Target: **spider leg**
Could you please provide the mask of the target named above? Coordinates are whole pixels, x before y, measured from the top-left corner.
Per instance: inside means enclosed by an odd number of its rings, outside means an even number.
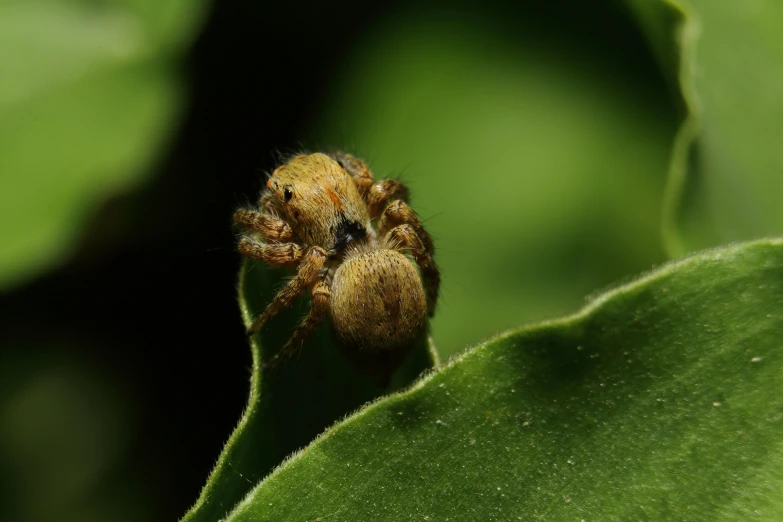
[[[292,337],[287,343],[282,350],[262,366],[265,371],[273,368],[282,360],[288,358],[299,350],[307,338],[323,320],[328,309],[329,304],[330,292],[328,284],[322,279],[315,283],[311,289],[312,302],[310,311],[295,331]]]
[[[254,320],[247,333],[251,335],[261,329],[268,320],[273,317],[283,309],[291,305],[304,290],[314,284],[321,276],[321,272],[328,256],[326,251],[319,247],[311,247],[301,259],[298,266],[297,274],[275,297],[260,316]],[[290,243],[279,246],[294,245]]]
[[[365,199],[370,210],[371,219],[379,216],[390,200],[399,200],[406,201],[408,197],[408,189],[404,184],[396,180],[386,179],[378,182],[371,186]]]
[[[384,210],[379,220],[378,229],[380,234],[385,234],[393,228],[402,224],[406,224],[411,225],[424,246],[426,253],[432,255],[434,249],[432,239],[426,231],[418,215],[402,200],[395,200],[388,204]]]
[[[237,249],[240,254],[258,260],[277,266],[294,266],[301,260],[303,255],[301,247],[295,243],[272,243],[268,244],[260,242],[248,236],[243,236],[238,243]]]
[[[287,242],[292,240],[293,236],[292,229],[285,221],[267,214],[253,210],[247,209],[239,209],[234,213],[233,218],[234,223],[249,228],[254,231],[259,232],[265,239],[275,242]]]
[[[427,300],[428,311],[429,315],[433,314],[439,290],[440,280],[440,276],[439,271],[425,245],[416,232],[414,226],[407,224],[402,224],[390,229],[386,235],[387,241],[401,251],[409,253],[413,257],[421,271],[423,281]]]
[[[374,183],[374,178],[369,168],[365,162],[346,152],[338,151],[328,155],[340,164],[353,179],[362,197],[366,199],[367,194]]]

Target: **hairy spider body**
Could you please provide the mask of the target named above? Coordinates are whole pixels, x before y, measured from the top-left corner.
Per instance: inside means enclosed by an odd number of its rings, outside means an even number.
[[[414,342],[427,324],[427,307],[423,286],[415,266],[400,252],[389,249],[377,249],[348,256],[336,270],[334,275],[330,303],[330,314],[338,342],[350,351],[359,351],[366,347],[371,347],[373,352],[390,352],[401,353]]]
[[[345,153],[295,156],[272,173],[256,209],[239,209],[234,216],[234,222],[246,228],[237,245],[240,253],[276,266],[296,267],[296,276],[281,290],[248,330],[249,335],[262,328],[267,321],[309,289],[312,301],[311,309],[284,348],[265,365],[268,369],[297,350],[329,312],[335,338],[348,356],[363,366],[398,366],[427,327],[427,316],[432,314],[438,294],[439,274],[432,257],[432,241],[418,217],[406,203],[407,189],[394,179],[376,182],[365,162]]]

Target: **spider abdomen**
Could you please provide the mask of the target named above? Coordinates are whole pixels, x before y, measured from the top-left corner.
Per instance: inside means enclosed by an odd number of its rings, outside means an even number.
[[[379,249],[349,255],[335,272],[331,287],[330,313],[337,340],[353,358],[361,359],[394,354],[394,359],[404,357],[427,327],[427,303],[421,278],[415,265],[403,254],[395,250]]]

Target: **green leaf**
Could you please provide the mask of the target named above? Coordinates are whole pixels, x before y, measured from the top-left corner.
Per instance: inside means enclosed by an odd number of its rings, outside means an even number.
[[[324,323],[293,358],[266,372],[261,372],[261,362],[268,360],[283,347],[294,329],[308,311],[309,299],[303,296],[294,306],[284,310],[251,339],[253,361],[250,396],[246,411],[219,457],[218,462],[199,499],[182,520],[187,522],[214,521],[223,517],[258,482],[293,452],[307,444],[336,421],[379,396],[406,387],[426,369],[438,364],[438,357],[431,339],[425,338],[415,347],[403,366],[396,371],[388,383],[378,384],[377,379],[356,368],[345,360],[331,338],[328,324]],[[240,273],[239,286],[239,300],[245,326],[249,327],[272,299],[283,281],[284,271],[272,269],[261,263],[246,261]]]
[[[230,515],[227,521],[274,520],[685,520],[779,520],[783,514],[783,336],[783,240],[777,238],[713,250],[663,267],[633,282],[595,298],[583,311],[572,317],[512,331],[476,347],[404,392],[379,401],[348,418],[276,469]]]
[[[674,0],[655,2],[629,0],[644,26],[657,29],[647,31],[654,48],[671,47],[667,39],[677,43],[677,60],[663,60],[666,73],[678,79],[680,91],[687,114],[676,140],[672,154],[664,220],[664,231],[669,252],[673,255],[728,242],[783,232],[783,210],[780,205],[780,195],[783,191],[783,149],[779,146],[783,131],[783,49],[783,3],[770,0],[743,2],[704,0]]]
[[[435,259],[443,273],[442,295],[432,331],[442,355],[454,354],[498,332],[527,322],[567,314],[583,305],[583,296],[616,280],[644,270],[667,259],[660,240],[660,214],[671,144],[677,122],[660,77],[628,68],[642,59],[600,46],[592,36],[576,38],[560,27],[541,28],[547,21],[503,18],[501,13],[453,7],[446,18],[419,8],[395,13],[367,29],[353,52],[347,55],[311,141],[344,148],[366,159],[377,177],[398,177],[410,186],[413,206],[435,238]]]
[[[59,263],[73,247],[86,220],[108,196],[127,189],[139,181],[165,143],[183,103],[176,62],[196,28],[205,4],[204,0],[91,2],[67,2],[50,0],[4,3],[0,8],[0,118],[0,177],[5,181],[0,196],[0,287],[18,284]]]

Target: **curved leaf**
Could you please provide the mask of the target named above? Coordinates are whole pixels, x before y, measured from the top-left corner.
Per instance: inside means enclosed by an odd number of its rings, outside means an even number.
[[[0,7],[0,121],[0,177],[4,181],[0,196],[0,237],[4,238],[0,254],[0,286],[18,284],[62,260],[71,248],[85,222],[104,198],[130,187],[146,171],[166,139],[182,104],[176,61],[198,25],[206,3],[202,0],[91,2],[66,2],[51,0],[3,3]]]
[[[403,393],[380,400],[335,427],[277,469],[242,502],[227,520],[539,520],[779,520],[783,512],[783,344],[783,240],[765,240],[706,252],[667,266],[599,297],[576,316],[506,333],[472,350]]]
[[[712,0],[671,0],[655,2],[628,0],[645,27],[654,49],[669,49],[676,43],[677,59],[670,59],[672,51],[665,51],[664,71],[677,79],[687,114],[676,139],[672,153],[664,214],[664,234],[670,255],[680,255],[686,252],[731,241],[782,233],[783,213],[779,201],[783,188],[783,149],[779,146],[783,128],[783,67],[783,3],[770,1],[748,2],[716,2]]]
[[[388,384],[378,385],[374,379],[347,362],[332,341],[328,323],[324,323],[293,358],[266,372],[261,372],[261,364],[283,347],[309,306],[308,298],[302,298],[293,306],[284,310],[250,340],[253,362],[250,397],[246,411],[222,452],[215,469],[197,502],[183,518],[186,522],[214,521],[224,516],[259,481],[293,452],[307,444],[336,421],[377,397],[408,385],[426,369],[439,363],[432,339],[422,339],[403,365],[394,374]],[[244,323],[247,328],[272,299],[285,273],[251,261],[245,261],[240,272],[239,299]]]

